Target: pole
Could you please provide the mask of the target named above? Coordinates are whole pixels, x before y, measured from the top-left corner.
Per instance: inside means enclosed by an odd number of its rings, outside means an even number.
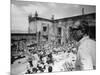
[[[37,46],[38,48],[38,36],[37,25],[37,20],[35,18],[36,23],[35,21],[36,25],[36,36]]]
[[[84,15],[84,8],[82,8],[82,15]]]

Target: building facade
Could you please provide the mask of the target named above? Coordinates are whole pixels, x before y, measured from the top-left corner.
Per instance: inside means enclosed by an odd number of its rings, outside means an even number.
[[[34,16],[33,18],[32,15],[29,15],[28,19],[29,21],[29,26],[28,31],[29,35],[31,33],[36,33],[37,39],[37,41],[50,41],[54,36],[54,28],[53,30],[54,26],[53,28],[54,25],[55,27],[53,18],[52,16],[51,20],[39,17],[37,11]],[[51,36],[52,36],[52,37],[51,38]]]
[[[29,21],[29,27],[28,32],[31,33],[36,33],[37,39],[37,41],[44,41],[42,40],[47,41],[55,41],[59,44],[61,44],[65,43],[69,40],[70,36],[69,28],[74,25],[83,20],[86,20],[88,22],[89,26],[95,26],[96,17],[96,13],[84,14],[76,16],[69,17],[65,18],[58,19],[54,19],[54,15],[50,18],[52,19],[47,19],[39,17],[37,11],[33,17],[31,16],[33,15],[29,15],[28,19]]]

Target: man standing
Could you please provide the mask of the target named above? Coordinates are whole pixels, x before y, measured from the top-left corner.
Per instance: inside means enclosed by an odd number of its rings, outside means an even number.
[[[89,32],[89,27],[87,22],[85,21],[80,21],[80,23],[77,23],[80,25],[76,25],[78,26],[72,28],[73,35],[72,33],[72,35],[73,39],[79,43],[78,51],[77,55],[76,66],[76,70],[90,70],[95,69],[96,65],[96,42],[94,40],[90,39],[88,34]]]

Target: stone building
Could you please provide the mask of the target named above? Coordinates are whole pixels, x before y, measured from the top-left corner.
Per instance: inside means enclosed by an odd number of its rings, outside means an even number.
[[[41,41],[45,40],[46,41],[52,41],[50,40],[55,41],[59,44],[62,44],[67,42],[70,37],[69,27],[70,29],[70,27],[76,25],[74,24],[79,24],[77,23],[83,20],[86,20],[89,24],[90,27],[93,26],[95,27],[96,17],[96,13],[92,13],[86,14],[82,13],[84,14],[76,16],[62,18],[58,19],[54,19],[54,15],[50,18],[52,19],[48,19],[39,17],[38,13],[36,11],[34,16],[30,15],[29,16],[28,18],[29,22],[29,27],[28,32],[31,33],[36,33],[37,41]]]
[[[28,18],[29,22],[29,26],[28,31],[29,35],[31,33],[36,33],[37,39],[37,41],[49,41],[53,38],[54,34],[53,35],[54,31],[54,28],[53,30],[54,27],[53,28],[54,25],[54,20],[52,15],[51,19],[47,19],[39,17],[37,11],[34,16],[30,15],[29,16]],[[52,36],[52,37],[51,38],[51,36]]]

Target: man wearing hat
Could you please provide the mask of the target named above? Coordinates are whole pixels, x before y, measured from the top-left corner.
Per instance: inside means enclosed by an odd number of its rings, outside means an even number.
[[[89,29],[88,22],[84,21],[79,21],[81,22],[76,22],[72,28],[71,27],[72,34],[72,38],[79,43],[77,56],[76,65],[76,70],[90,70],[95,69],[96,65],[96,41],[95,41],[91,39],[90,40],[89,33]]]

